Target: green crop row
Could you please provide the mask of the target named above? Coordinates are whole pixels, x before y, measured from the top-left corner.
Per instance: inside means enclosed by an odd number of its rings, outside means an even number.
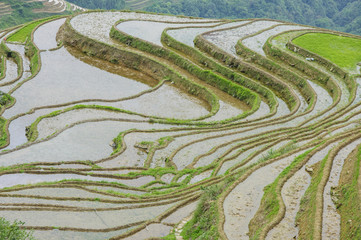
[[[297,97],[293,95],[289,86],[280,81],[277,81],[273,75],[266,72],[260,69],[258,69],[249,64],[239,60],[234,57],[223,51],[213,44],[209,42],[202,36],[198,35],[194,41],[196,47],[207,53],[219,61],[233,69],[247,76],[252,79],[256,80],[262,84],[273,90],[281,99],[285,101],[289,108],[292,109],[297,105]]]
[[[218,63],[204,54],[198,50],[180,42],[170,36],[166,31],[170,29],[166,29],[162,34],[161,39],[165,46],[172,48],[183,53],[191,59],[196,61],[200,64],[207,68],[210,68],[211,70],[220,74],[226,78],[257,93],[264,98],[269,106],[270,106],[271,112],[275,111],[276,105],[277,107],[277,102],[275,98],[275,94],[267,88],[261,85],[256,83],[252,80],[235,72],[232,70]]]
[[[295,73],[283,67],[279,64],[274,61],[268,59],[268,58],[264,57],[257,53],[244,46],[240,40],[235,47],[237,53],[241,56],[249,58],[253,62],[261,66],[296,86],[310,107],[315,101],[315,97],[314,92],[311,87],[307,83],[304,78],[301,77]]]
[[[254,108],[255,104],[259,105],[260,101],[259,97],[254,93],[248,89],[216,74],[209,70],[205,70],[196,65],[174,52],[164,48],[142,40],[126,34],[119,31],[113,27],[110,33],[111,37],[123,43],[143,51],[170,61],[176,65],[180,67],[189,72],[198,78],[215,87],[216,87],[241,101],[244,101],[250,108]]]
[[[341,226],[340,239],[361,239],[361,208],[360,204],[361,200],[359,190],[359,186],[361,155],[361,149],[360,144],[346,159],[343,167],[340,179],[339,184],[336,188],[332,190],[331,194],[333,197],[334,202],[337,208],[341,218]]]
[[[0,80],[4,79],[6,71],[6,59],[5,54],[4,54],[0,52]]]

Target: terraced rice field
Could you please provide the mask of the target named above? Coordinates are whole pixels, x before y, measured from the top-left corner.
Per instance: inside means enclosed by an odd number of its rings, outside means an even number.
[[[67,11],[65,10],[72,11],[84,11],[85,9],[76,5],[72,3],[67,2],[63,0],[37,0],[41,2],[42,2],[44,7],[40,9],[35,9],[34,12],[44,12],[57,13]]]
[[[3,2],[1,2],[0,5],[0,17],[3,16],[10,14],[11,14],[12,10],[11,6]]]
[[[128,12],[88,12],[65,18],[48,20],[35,27],[22,45],[8,41],[17,30],[1,32],[1,90],[0,216],[12,221],[16,219],[25,222],[24,228],[33,229],[36,239],[145,239],[149,238],[190,239],[359,239],[361,222],[359,173],[361,156],[361,77],[358,63],[342,68],[323,56],[296,44],[298,37],[328,33],[339,35],[357,42],[361,39],[357,36],[289,23],[260,19],[230,21],[213,19],[202,19]]]

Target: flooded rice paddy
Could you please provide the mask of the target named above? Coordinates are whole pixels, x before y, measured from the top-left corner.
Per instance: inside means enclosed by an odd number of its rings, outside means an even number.
[[[163,238],[170,234],[177,239],[189,239],[204,219],[213,223],[201,230],[205,234],[213,234],[214,239],[295,239],[309,226],[296,225],[296,216],[306,208],[302,199],[310,192],[322,197],[314,204],[323,224],[316,223],[316,217],[310,219],[313,231],[319,231],[322,239],[338,239],[341,235],[341,216],[332,199],[331,190],[338,185],[345,159],[360,145],[360,78],[350,78],[356,88],[352,89],[336,73],[288,49],[286,43],[309,27],[262,19],[231,21],[115,11],[111,12],[91,12],[47,22],[34,30],[32,41],[38,49],[38,69],[34,73],[24,45],[5,42],[10,51],[18,52],[21,62],[5,55],[5,76],[0,82],[0,92],[9,93],[14,100],[1,109],[0,194],[0,216],[12,221],[22,220],[26,229],[33,229],[36,239],[134,239]],[[274,87],[261,76],[271,76],[285,84],[295,96],[294,110],[282,91],[273,94],[275,103],[251,90],[258,100],[252,102],[245,91],[240,99],[227,83],[238,84],[232,71],[250,83],[264,87],[262,91],[273,91]],[[148,64],[143,64],[140,70],[122,63],[126,58],[111,62],[93,56],[82,48],[89,42],[99,44],[105,48],[112,46],[114,51],[135,53],[140,62],[162,62],[164,70],[154,69]],[[276,40],[271,41],[273,47],[316,69],[332,80],[337,89],[327,89],[328,85],[320,84],[311,73],[301,71],[285,60],[276,60],[262,49],[269,38],[277,35]],[[164,59],[152,51],[121,43],[109,34],[112,28],[138,39],[143,44],[153,44],[171,56]],[[267,69],[263,62],[252,59],[253,55],[239,56],[236,50],[236,44],[242,44],[261,58],[277,62],[278,69]],[[299,92],[306,82],[316,95],[313,103]],[[258,74],[252,76],[228,62],[232,57]],[[303,79],[304,83],[292,84],[282,72],[292,71]],[[80,48],[70,39],[62,39],[63,31],[81,36],[75,41],[84,41]],[[164,32],[180,43],[177,50],[162,41]],[[327,176],[326,183],[315,190],[311,189],[316,176]],[[214,49],[198,49],[193,42],[196,38],[206,45],[211,43]],[[204,82],[203,73],[217,80],[211,86]],[[180,84],[165,74],[166,70],[181,78]],[[183,47],[202,54],[195,59]],[[221,51],[223,58],[212,57],[214,50]],[[210,64],[211,60],[223,66],[222,71]],[[274,186],[273,195],[267,190]],[[334,90],[339,96],[330,95]]]

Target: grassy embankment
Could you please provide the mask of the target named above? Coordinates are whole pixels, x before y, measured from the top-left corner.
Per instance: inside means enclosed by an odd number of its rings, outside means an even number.
[[[339,213],[341,217],[341,232],[340,239],[361,239],[361,204],[359,176],[360,172],[361,152],[361,146],[359,145],[347,158],[345,161],[338,186],[331,192]]]
[[[0,80],[2,80],[5,76],[5,71],[6,67],[5,65],[6,59],[5,61],[5,56],[4,54],[0,52]]]

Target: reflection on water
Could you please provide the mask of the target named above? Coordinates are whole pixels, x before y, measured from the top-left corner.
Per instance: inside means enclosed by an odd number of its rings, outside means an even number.
[[[60,26],[64,23],[66,19],[64,18],[63,18],[58,20],[52,21],[41,26],[35,31],[34,36],[34,42],[37,47],[41,50],[47,50],[52,49],[57,47],[56,35]]]
[[[170,230],[172,230],[173,227],[168,226],[166,225],[160,224],[156,223],[158,224],[153,224],[147,225],[146,229],[144,229],[129,237],[123,239],[128,240],[135,240],[153,238],[159,238],[164,237],[169,234]]]
[[[166,84],[154,92],[144,95],[135,99],[124,101],[119,103],[119,108],[134,111],[138,113],[145,114],[149,116],[153,116],[169,118],[184,119],[192,119],[201,117],[206,115],[210,112],[207,111],[208,105],[206,102],[182,91],[175,87],[170,84]]]
[[[244,120],[236,121],[228,125],[217,124],[210,126],[191,126],[158,124],[147,121],[149,117],[91,109],[73,110],[39,122],[39,138],[45,138],[55,132],[59,134],[12,151],[0,153],[0,166],[11,166],[15,164],[38,163],[42,168],[0,175],[0,188],[12,187],[18,184],[33,184],[56,181],[56,188],[36,186],[21,190],[1,190],[0,202],[4,203],[0,215],[12,220],[26,221],[27,226],[70,227],[105,231],[101,233],[69,232],[56,230],[35,232],[40,239],[100,239],[114,237],[130,229],[107,232],[110,228],[152,219],[145,228],[135,233],[130,239],[161,238],[168,234],[173,225],[187,217],[196,208],[198,192],[187,192],[191,189],[171,182],[185,182],[203,187],[202,181],[210,177],[214,169],[219,170],[218,175],[224,174],[231,169],[235,173],[242,171],[241,167],[235,169],[235,165],[245,160],[250,160],[242,168],[249,167],[271,153],[271,148],[278,149],[300,136],[294,131],[268,134],[280,128],[296,127],[299,122],[313,116],[332,104],[332,99],[326,91],[319,86],[311,83],[319,98],[313,112],[292,120],[274,121],[274,119],[291,113],[285,102],[278,98],[279,106],[271,121],[259,120],[255,123],[248,121],[268,115],[271,108],[263,101],[256,113]],[[55,51],[41,52],[42,68],[37,76],[21,86],[13,95],[17,100],[15,106],[7,110],[4,115],[8,118],[35,108],[45,107],[15,119],[10,125],[11,148],[26,142],[25,127],[31,124],[38,117],[63,108],[74,106],[74,102],[114,107],[157,117],[186,119],[199,118],[209,113],[209,105],[181,91],[168,82],[156,89],[151,89],[159,83],[150,76],[85,55],[71,48],[61,48]],[[298,153],[256,170],[229,193],[224,202],[225,220],[224,231],[230,239],[247,239],[248,225],[258,208],[265,186],[273,181]],[[110,27],[119,19],[140,19],[118,24],[123,31],[160,45],[160,36],[164,28],[184,26],[178,20],[185,22],[192,19],[147,14],[115,12],[105,13],[96,12],[76,16],[71,22],[76,30],[96,40],[112,44],[109,34]],[[207,26],[207,28],[190,28],[170,31],[173,36],[191,46],[195,36],[209,30],[248,24],[242,27],[205,34],[206,38],[237,57],[234,46],[240,38],[278,24],[274,21],[235,22],[212,28],[216,23],[199,23],[206,20],[194,20],[186,26]],[[220,110],[206,121],[227,119],[249,110],[243,103],[218,89],[210,88],[220,98]],[[287,205],[297,210],[302,194],[292,194],[292,186],[304,192],[310,180],[303,168],[284,187],[282,194]],[[35,42],[42,50],[56,47],[55,35],[64,19],[43,25],[35,32]],[[251,47],[259,51],[267,36],[295,26],[289,25],[265,32],[249,39],[256,39]],[[344,156],[335,159],[329,185],[337,181]],[[328,208],[323,212],[329,220],[324,221],[331,229],[338,220],[334,209]],[[114,150],[114,139],[122,135],[122,154],[109,157]],[[165,215],[165,220],[153,219],[183,201],[188,200],[187,205]],[[346,103],[349,95],[342,84],[341,106]],[[170,23],[144,22],[152,19],[169,20]],[[24,47],[12,45],[23,57]],[[253,159],[248,159],[255,151],[263,149]],[[355,125],[345,125],[341,131],[348,130]],[[294,216],[295,212],[287,211],[285,217]],[[301,140],[300,147],[312,140]],[[29,61],[25,59],[24,66],[28,70]],[[305,136],[309,129],[300,128]],[[183,74],[196,82],[188,72]],[[125,165],[137,170],[124,170]],[[10,210],[15,206],[25,211]],[[288,230],[293,233],[297,230],[294,226]],[[149,207],[153,203],[166,205]],[[325,204],[331,201],[325,195]],[[72,180],[69,182],[57,182],[62,180]],[[60,103],[64,106],[50,106]],[[301,110],[308,105],[303,103]],[[148,165],[155,169],[148,169]]]
[[[263,47],[267,40],[269,38],[280,33],[285,32],[291,30],[297,30],[308,29],[308,27],[306,27],[295,25],[281,25],[283,26],[278,26],[272,29],[263,32],[254,36],[247,38],[241,42],[244,44],[244,45],[253,51],[258,53],[264,56],[266,56],[265,52],[263,51]]]
[[[1,86],[2,85],[6,84],[14,80],[18,77],[18,71],[17,64],[12,60],[14,59],[6,59],[6,69],[5,76],[0,82]]]
[[[182,24],[174,24],[158,22],[142,21],[127,21],[121,23],[117,25],[117,29],[127,34],[147,41],[157,45],[161,46],[161,35],[164,29],[166,28],[177,27],[182,26]]]
[[[15,105],[4,113],[4,117],[9,118],[17,114],[29,111],[32,108],[47,105],[58,104],[66,102],[88,99],[115,99],[136,94],[150,88],[139,82],[104,71],[84,63],[80,61],[71,55],[63,48],[59,50],[54,52],[45,52],[41,53],[42,61],[42,66],[41,70],[37,76],[22,85],[21,89],[14,92],[12,96],[16,98],[17,101]]]
[[[32,226],[44,226],[67,227],[89,229],[100,229],[116,227],[125,225],[154,218],[162,212],[169,208],[174,204],[170,204],[166,205],[143,208],[118,210],[100,211],[75,212],[67,211],[63,212],[51,211],[0,211],[1,216],[12,222],[16,219],[27,223],[31,223]]]
[[[66,180],[75,179],[87,180],[92,181],[98,181],[115,182],[124,184],[133,187],[140,187],[156,179],[151,176],[147,176],[141,177],[134,179],[121,179],[101,177],[97,177],[89,175],[83,176],[85,175],[67,174],[57,174],[12,174],[4,175],[0,176],[1,181],[0,188],[11,187],[19,184],[22,185],[26,185],[46,182]]]
[[[105,232],[83,232],[65,231],[61,231],[57,229],[46,231],[38,231],[40,230],[34,231],[34,232],[33,236],[37,239],[42,240],[85,240],[83,239],[89,240],[110,239],[111,237],[115,237],[124,233],[134,228],[128,228],[121,230],[117,231]]]
[[[223,50],[232,55],[237,56],[236,52],[235,47],[238,41],[242,38],[255,33],[261,30],[272,26],[279,23],[272,21],[257,21],[246,25],[236,28],[225,30],[217,31],[205,34],[204,35],[205,39],[216,45],[219,48]]]
[[[97,198],[113,200],[119,200],[119,198],[90,192],[81,189],[73,188],[67,188],[45,187],[39,188],[34,188],[22,190],[18,190],[7,192],[10,194],[17,194],[31,196],[45,196],[61,198]],[[20,180],[27,184],[34,183],[39,179],[41,181],[45,181],[46,179],[50,179],[51,175],[42,177],[42,175],[20,174],[14,174],[10,175],[6,175],[2,176],[2,183],[1,187],[7,186],[11,186],[10,179],[15,179],[21,183]],[[59,177],[66,179],[70,177],[74,177],[74,175],[67,174]],[[115,207],[115,204],[109,204],[108,202],[108,207]],[[28,200],[22,200],[27,202],[32,200],[29,197]],[[59,203],[62,201],[59,201],[58,204],[63,206],[63,203]],[[51,181],[55,181],[56,176],[55,178]],[[83,205],[87,202],[85,201]]]
[[[48,141],[42,142],[14,152],[4,153],[0,156],[0,165],[5,166],[22,163],[39,162],[62,162],[82,160],[86,160],[95,161],[109,156],[113,151],[112,147],[108,144],[121,132],[133,128],[143,129],[152,128],[165,128],[161,125],[145,123],[141,124],[137,123],[131,123],[112,121],[104,121],[100,122],[91,122],[78,125],[63,132],[55,138]]]
[[[110,39],[109,34],[111,28],[117,21],[121,19],[126,20],[136,19],[141,20],[149,20],[169,22],[192,22],[196,23],[212,21],[212,19],[196,19],[186,18],[174,16],[148,14],[144,13],[126,12],[93,12],[91,13],[81,14],[71,19],[71,24],[73,28],[81,34],[97,40],[112,44],[112,40]]]
[[[297,154],[295,154],[268,165],[252,173],[246,180],[242,182],[236,187],[232,191],[225,199],[223,204],[225,216],[224,230],[227,235],[228,239],[247,239],[249,238],[247,234],[248,230],[248,224],[258,209],[263,193],[264,187],[273,182],[280,172],[293,161]]]
[[[183,43],[189,46],[194,47],[194,43],[193,40],[194,40],[196,36],[208,31],[222,29],[232,27],[250,22],[248,21],[235,21],[237,22],[233,22],[224,24],[214,27],[206,27],[203,25],[204,27],[196,28],[198,27],[192,27],[179,29],[169,30],[167,32],[169,35],[178,41]],[[213,26],[216,23],[212,23]]]

